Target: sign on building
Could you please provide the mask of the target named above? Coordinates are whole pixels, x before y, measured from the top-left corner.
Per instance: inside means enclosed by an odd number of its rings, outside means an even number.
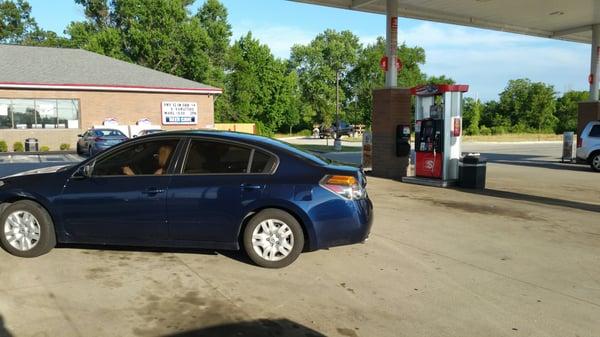
[[[197,124],[198,120],[198,110],[196,102],[176,102],[162,101],[162,125],[193,125]]]

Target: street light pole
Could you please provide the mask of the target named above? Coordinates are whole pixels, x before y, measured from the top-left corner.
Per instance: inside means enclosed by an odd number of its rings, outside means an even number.
[[[339,70],[336,70],[336,124],[339,129],[340,120],[339,122]]]
[[[337,151],[341,151],[341,147],[342,148],[339,130],[340,126],[339,113],[340,108],[339,101],[339,76],[340,70],[336,68],[336,125],[334,129],[336,134],[336,136],[334,140],[334,149]]]

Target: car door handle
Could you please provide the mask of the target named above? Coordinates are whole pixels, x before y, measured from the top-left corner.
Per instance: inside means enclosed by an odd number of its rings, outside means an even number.
[[[149,188],[144,191],[141,193],[149,195],[153,195],[161,193],[163,193],[166,191],[163,189],[153,188]]]
[[[245,184],[241,184],[240,188],[241,187],[244,190],[259,190],[263,188],[263,186],[261,185]]]

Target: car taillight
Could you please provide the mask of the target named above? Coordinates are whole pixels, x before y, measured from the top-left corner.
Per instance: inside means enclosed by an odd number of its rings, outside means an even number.
[[[364,198],[366,194],[364,188],[360,185],[358,181],[354,176],[336,175],[327,175],[321,179],[320,185],[326,189],[346,199],[352,200],[356,200]]]
[[[578,137],[577,142],[577,148],[579,148],[583,147],[583,139]]]

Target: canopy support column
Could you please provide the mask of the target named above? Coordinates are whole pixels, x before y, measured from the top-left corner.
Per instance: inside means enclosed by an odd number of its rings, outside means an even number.
[[[386,79],[385,88],[392,88],[397,87],[397,74],[398,70],[396,67],[397,47],[398,13],[398,4],[397,0],[387,0],[387,10],[386,8],[387,15],[386,26],[387,24],[386,33],[386,42],[387,46],[386,50],[386,54],[388,61],[388,68],[386,74]]]
[[[592,37],[591,58],[590,79],[589,77],[590,87],[590,101],[599,101],[599,86],[598,86],[600,78],[600,24],[596,24],[592,26]]]

